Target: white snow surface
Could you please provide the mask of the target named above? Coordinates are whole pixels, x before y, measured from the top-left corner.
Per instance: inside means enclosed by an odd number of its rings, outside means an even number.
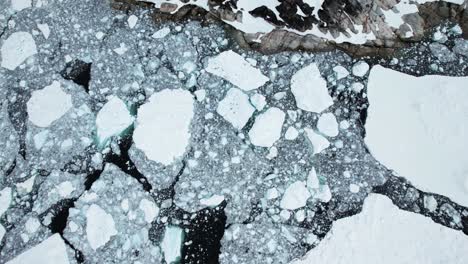
[[[148,102],[141,106],[139,110],[133,137],[136,146],[146,154],[147,158],[165,165],[169,165],[184,154],[190,142],[190,126],[194,113],[194,99],[190,92],[182,89],[166,89],[162,91],[154,94],[150,97]]]
[[[317,127],[319,131],[325,135],[331,137],[333,137],[337,136],[339,132],[337,119],[336,118],[332,113],[323,113],[319,118],[317,123]]]
[[[375,263],[384,264],[407,263],[442,263],[461,264],[468,263],[468,255],[465,251],[468,247],[468,240],[462,232],[434,223],[431,219],[418,214],[401,210],[394,206],[389,198],[378,194],[371,194],[365,201],[362,212],[354,216],[340,219],[334,222],[331,230],[318,246],[307,253],[302,259],[293,261],[289,264],[332,263],[337,264],[360,263]]]
[[[306,183],[303,181],[297,181],[288,186],[282,198],[280,203],[280,207],[284,209],[293,210],[301,208],[305,206],[307,202],[307,200],[311,197],[311,193],[309,191],[306,186]]]
[[[219,102],[217,109],[217,113],[221,115],[224,119],[232,124],[235,129],[241,130],[245,125],[248,121],[256,109],[251,104],[247,95],[239,89],[235,88],[231,88],[227,93],[224,99]]]
[[[37,49],[36,44],[31,34],[27,32],[15,32],[10,35],[4,42],[0,50],[1,54],[1,66],[5,68],[10,70],[14,70],[24,62],[28,58],[36,54],[37,54]]]
[[[455,77],[433,76],[415,77],[384,68],[380,66],[374,66],[371,71],[368,84],[368,91],[369,105],[365,141],[371,153],[384,165],[410,181],[417,187],[428,192],[434,192],[446,196],[463,205],[468,207],[468,189],[465,184],[468,179],[468,103],[467,77]]]
[[[27,110],[30,121],[35,125],[41,127],[46,127],[50,126],[53,122],[61,117],[73,106],[72,101],[71,95],[70,95],[63,91],[60,82],[54,81],[52,84],[40,90],[33,91],[30,99],[27,103]]]
[[[93,203],[86,211],[86,229],[87,239],[92,249],[95,250],[103,246],[109,241],[112,236],[117,235],[117,231],[115,225],[113,217],[99,206]]]
[[[66,246],[59,234],[54,234],[42,242],[27,250],[5,264],[27,264],[31,263],[56,264],[69,264],[68,253],[67,255]]]
[[[270,79],[262,74],[260,70],[251,66],[251,64],[247,61],[240,55],[231,50],[227,50],[209,59],[206,71],[210,73],[225,79],[236,86],[245,91],[248,91],[256,89],[265,84]]]
[[[263,113],[256,117],[255,121],[249,133],[250,140],[252,143],[254,145],[262,147],[272,147],[275,142],[280,138],[281,134],[282,127],[285,119],[285,113],[281,109],[274,107],[268,109]]]
[[[131,115],[125,103],[121,99],[116,96],[111,96],[106,103],[97,114],[96,121],[97,130],[98,138],[101,144],[111,137],[117,135],[121,133],[126,129],[133,123],[134,119]]]
[[[294,74],[291,80],[291,91],[295,97],[297,107],[303,110],[311,112],[319,113],[323,111],[333,104],[333,100],[328,92],[327,85],[326,81],[321,77],[320,72],[316,64],[314,63],[303,68]]]

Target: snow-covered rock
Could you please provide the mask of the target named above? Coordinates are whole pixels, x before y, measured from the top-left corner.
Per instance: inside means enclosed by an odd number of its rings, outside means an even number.
[[[150,97],[149,101],[140,107],[133,136],[136,147],[145,152],[146,156],[150,159],[165,165],[169,165],[184,154],[189,143],[190,139],[190,127],[192,119],[194,115],[194,98],[188,91],[179,89],[172,90],[167,89],[154,94]]]
[[[285,119],[285,113],[278,108],[274,107],[268,109],[263,113],[256,117],[254,124],[249,132],[250,139],[253,145],[264,147],[272,147],[275,142],[280,138],[281,134],[282,127]]]
[[[433,76],[415,77],[384,68],[376,65],[371,71],[368,86],[369,105],[365,141],[370,151],[381,163],[401,176],[405,177],[417,187],[425,191],[438,193],[446,196],[463,205],[468,206],[468,189],[462,187],[467,178],[468,164],[468,140],[466,136],[468,129],[468,91],[465,86],[468,82],[468,77],[453,77]]]
[[[362,212],[357,215],[340,219],[333,223],[332,229],[319,245],[307,253],[302,259],[291,262],[291,264],[305,264],[318,262],[339,264],[352,263],[380,263],[384,264],[405,263],[445,263],[462,264],[468,261],[466,250],[468,246],[468,240],[462,232],[436,224],[429,218],[399,209],[387,197],[377,194],[371,194],[365,201]]]
[[[303,110],[311,112],[319,113],[323,111],[333,104],[333,100],[328,93],[327,84],[325,80],[321,77],[320,72],[316,64],[311,64],[301,69],[295,73],[291,79],[291,91],[294,96],[296,101],[297,107]]]
[[[225,79],[238,87],[244,91],[248,91],[256,89],[265,84],[270,79],[261,73],[259,69],[253,67],[240,55],[231,50],[220,53],[219,55],[218,55],[209,59],[206,71],[220,77]]]

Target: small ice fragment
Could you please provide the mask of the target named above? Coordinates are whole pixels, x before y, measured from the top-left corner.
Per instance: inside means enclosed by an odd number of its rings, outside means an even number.
[[[152,38],[156,39],[160,39],[166,37],[169,33],[170,35],[170,28],[166,27],[165,27],[161,29],[156,32],[152,35]]]
[[[430,212],[435,212],[438,206],[438,203],[436,199],[431,195],[425,195],[424,198],[424,207]]]
[[[328,93],[327,84],[325,80],[321,77],[320,72],[316,64],[311,64],[303,68],[294,74],[291,80],[291,90],[294,96],[296,101],[297,107],[303,110],[311,112],[319,113],[323,111],[333,104],[333,100]]]
[[[139,208],[141,210],[142,210],[145,216],[145,221],[148,223],[152,223],[152,222],[159,214],[159,209],[154,202],[151,201],[147,199],[143,199],[140,201]],[[123,208],[125,207],[124,205]]]
[[[115,223],[113,217],[96,204],[92,204],[88,209],[86,213],[86,233],[89,244],[93,250],[97,250],[99,248],[103,246],[109,241],[111,237],[117,235],[117,231],[115,227]]]
[[[266,191],[265,198],[269,200],[275,199],[279,197],[279,193],[277,189],[278,188],[271,188]]]
[[[49,132],[48,130],[44,130],[33,136],[34,145],[37,150],[40,150],[47,140],[48,138]]]
[[[222,78],[223,78],[245,91],[248,91],[256,89],[265,84],[269,79],[258,69],[253,67],[240,55],[231,50],[220,53],[219,55],[218,55],[209,59],[206,71]]]
[[[296,139],[299,135],[299,133],[297,129],[295,127],[291,126],[290,126],[285,133],[285,139],[288,140],[292,140]]]
[[[97,133],[98,139],[100,144],[104,144],[107,140],[113,136],[118,135],[121,133],[131,125],[133,124],[134,119],[131,115],[125,103],[121,99],[116,96],[111,96],[106,103],[101,109],[98,113],[96,119]]]
[[[2,59],[1,66],[10,70],[14,70],[24,62],[28,58],[36,54],[37,54],[37,49],[36,44],[31,34],[27,32],[14,32],[4,41],[0,51],[1,51],[1,57]]]
[[[349,187],[351,193],[358,193],[360,190],[360,186],[355,184],[350,184]]]
[[[60,82],[54,81],[51,85],[47,86],[41,90],[37,90],[33,92],[31,97],[27,104],[27,110],[30,121],[35,125],[41,127],[46,127],[50,126],[53,122],[61,117],[73,106],[71,96],[62,90]]]
[[[27,8],[32,7],[32,0],[11,0],[11,8],[15,11],[20,11]]]
[[[181,250],[184,237],[184,232],[181,228],[174,226],[166,227],[163,239],[161,243],[161,247],[166,263],[171,264],[175,263],[179,261],[181,257]]]
[[[307,188],[310,190],[314,189],[318,189],[320,186],[320,184],[317,173],[314,167],[313,166],[309,172],[307,179]]]
[[[305,128],[304,130],[306,133],[307,137],[311,143],[313,147],[313,154],[317,154],[322,152],[324,150],[330,146],[330,144],[328,140],[324,137],[321,135],[316,133],[316,132],[309,128]]]
[[[10,187],[6,187],[0,191],[0,217],[6,212],[9,207],[12,200],[12,191]]]
[[[50,35],[50,29],[48,25],[49,24],[37,24],[38,29],[39,29],[45,38],[46,39],[48,39]]]
[[[339,65],[340,66],[335,66],[333,69],[334,73],[335,72],[337,80],[343,79],[344,78],[348,76],[349,75],[349,71],[345,68],[344,67]]]
[[[263,109],[266,105],[266,99],[263,95],[256,93],[250,97],[250,101],[253,106],[259,111],[263,110]]]
[[[254,124],[249,132],[250,139],[253,145],[264,147],[272,147],[275,142],[280,138],[281,134],[282,127],[285,119],[285,113],[278,108],[272,107],[267,110],[256,118]]]
[[[138,21],[138,17],[134,15],[132,15],[128,18],[127,22],[129,26],[129,28],[133,29],[136,25]]]
[[[223,202],[225,198],[223,195],[213,195],[213,196],[206,198],[204,198],[200,199],[200,204],[206,206],[211,207],[215,207],[217,206]]]
[[[354,76],[361,77],[365,76],[369,70],[370,67],[369,66],[367,63],[363,61],[360,61],[353,65],[352,72]]]
[[[253,114],[255,110],[253,106],[249,103],[249,97],[243,92],[239,89],[235,88],[231,88],[227,93],[224,99],[219,102],[217,109],[217,113],[221,115],[224,119],[232,124],[235,129],[241,130],[245,125]]]
[[[114,49],[113,51],[119,55],[121,55],[125,54],[128,50],[128,49],[124,43],[120,43],[120,46],[119,47]]]
[[[304,207],[305,206],[307,201],[310,197],[311,195],[306,186],[305,182],[301,181],[297,181],[289,185],[289,186],[284,193],[280,203],[280,207],[284,209],[293,210]]]
[[[317,125],[318,130],[325,135],[330,137],[334,137],[338,135],[339,131],[338,128],[338,124],[335,116],[331,113],[325,113],[320,116]]]

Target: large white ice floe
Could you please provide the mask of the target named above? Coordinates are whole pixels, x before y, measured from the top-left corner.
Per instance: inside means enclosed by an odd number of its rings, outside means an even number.
[[[143,151],[149,159],[166,165],[170,164],[182,156],[185,152],[190,140],[190,126],[194,113],[194,99],[190,92],[180,89],[166,89],[162,91],[154,94],[150,97],[149,101],[139,108],[135,131],[133,137],[136,147]]]
[[[436,224],[429,218],[414,213],[401,210],[394,206],[389,198],[378,194],[371,194],[365,201],[362,212],[357,215],[341,219],[334,222],[331,230],[316,248],[309,251],[303,259],[291,262],[291,264],[305,264],[318,262],[339,264],[356,263],[379,263],[383,264],[406,263],[443,263],[462,264],[468,262],[468,255],[465,251],[468,247],[468,240],[462,232]]]
[[[93,250],[97,250],[99,248],[103,246],[110,240],[112,236],[117,235],[117,231],[115,225],[112,215],[111,215],[105,211],[99,206],[93,203],[88,209],[86,213],[86,234],[89,244]]]
[[[206,71],[227,80],[241,89],[245,91],[248,91],[256,89],[265,84],[270,79],[261,73],[260,69],[255,68],[240,55],[231,50],[227,51],[223,52],[216,56],[209,59]]]
[[[255,121],[249,133],[250,140],[252,144],[257,146],[264,147],[272,147],[275,142],[280,138],[281,134],[282,127],[285,119],[285,113],[277,107],[273,107],[268,109],[263,113],[256,117]]]
[[[33,91],[30,99],[27,103],[27,110],[30,121],[35,125],[41,127],[46,127],[50,126],[53,122],[61,117],[73,106],[72,101],[71,95],[66,93],[62,88],[60,82],[55,81],[50,85],[43,88],[44,89]]]
[[[165,262],[169,264],[176,263],[180,260],[181,256],[181,250],[184,237],[184,232],[180,227],[173,226],[166,227],[163,239],[161,243],[161,248],[164,255]]]
[[[313,63],[303,68],[294,74],[291,79],[291,91],[294,96],[296,101],[297,107],[303,110],[311,112],[319,113],[323,111],[333,104],[333,100],[328,92],[327,85],[326,81],[321,77],[320,72],[316,64]]]
[[[27,250],[5,264],[19,264],[36,263],[59,264],[68,264],[69,262],[66,246],[59,234],[54,234],[42,242]]]
[[[415,77],[384,68],[380,66],[374,66],[371,71],[368,84],[368,91],[369,105],[365,141],[374,157],[387,167],[393,170],[399,175],[405,177],[417,187],[425,191],[438,193],[444,195],[465,206],[468,204],[468,103],[467,77],[455,77],[433,76]]]
[[[7,69],[12,70],[16,69],[19,66],[28,58],[36,54],[37,54],[37,49],[36,44],[31,34],[27,32],[15,32],[10,35],[4,42],[1,48],[1,66]]]
[[[110,137],[117,135],[121,133],[131,125],[133,124],[134,119],[131,115],[125,103],[119,98],[115,96],[111,96],[108,100],[98,113],[96,119],[97,132],[99,143],[102,144],[106,142]]]
[[[317,127],[319,131],[325,135],[331,137],[333,137],[337,136],[339,132],[337,119],[336,118],[332,113],[323,113],[319,118],[317,123]]]
[[[221,115],[224,119],[232,124],[234,128],[239,130],[243,128],[253,114],[255,109],[250,102],[248,97],[245,93],[240,90],[236,88],[231,88],[227,93],[224,99],[219,102],[217,109],[217,113]]]

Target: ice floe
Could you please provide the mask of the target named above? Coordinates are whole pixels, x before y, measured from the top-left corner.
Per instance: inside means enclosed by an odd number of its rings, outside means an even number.
[[[67,252],[66,246],[59,234],[54,234],[42,242],[38,244],[22,253],[13,259],[7,262],[7,264],[17,264],[36,263],[59,264],[69,264],[69,258]]]
[[[10,35],[4,42],[0,50],[1,52],[1,66],[5,68],[10,70],[14,70],[24,62],[25,60],[34,55],[37,54],[37,49],[36,44],[31,34],[27,32],[15,32]]]
[[[99,205],[93,204],[86,210],[86,236],[89,243],[92,249],[96,250],[106,244],[110,240],[112,236],[117,235],[117,231],[115,225],[112,215],[108,214],[104,209],[102,209]]]
[[[224,99],[219,102],[217,109],[217,113],[221,115],[224,119],[232,124],[234,128],[239,130],[243,128],[253,114],[255,109],[249,101],[249,97],[245,93],[240,90],[236,88],[231,88],[227,93]]]
[[[406,178],[416,186],[425,191],[438,193],[446,196],[463,205],[468,206],[468,189],[462,186],[467,181],[468,161],[468,141],[466,137],[468,129],[468,91],[466,87],[468,77],[453,77],[433,76],[415,77],[401,73],[379,66],[374,66],[371,71],[368,86],[369,105],[365,141],[373,155],[383,164],[390,169],[394,170],[397,174]]]
[[[96,117],[96,122],[98,139],[100,144],[102,144],[107,141],[111,137],[117,135],[121,133],[131,125],[133,124],[134,119],[131,115],[125,103],[119,98],[115,96],[111,96],[108,100],[106,104],[101,108]]]
[[[282,127],[285,119],[285,113],[278,108],[273,107],[268,109],[263,113],[256,117],[254,124],[249,132],[250,139],[253,144],[257,146],[264,147],[272,147],[275,142],[280,138],[281,134]]]
[[[319,131],[325,135],[330,137],[334,137],[337,136],[339,132],[338,127],[338,123],[335,116],[331,113],[323,113],[319,118],[317,123],[317,127]]]

